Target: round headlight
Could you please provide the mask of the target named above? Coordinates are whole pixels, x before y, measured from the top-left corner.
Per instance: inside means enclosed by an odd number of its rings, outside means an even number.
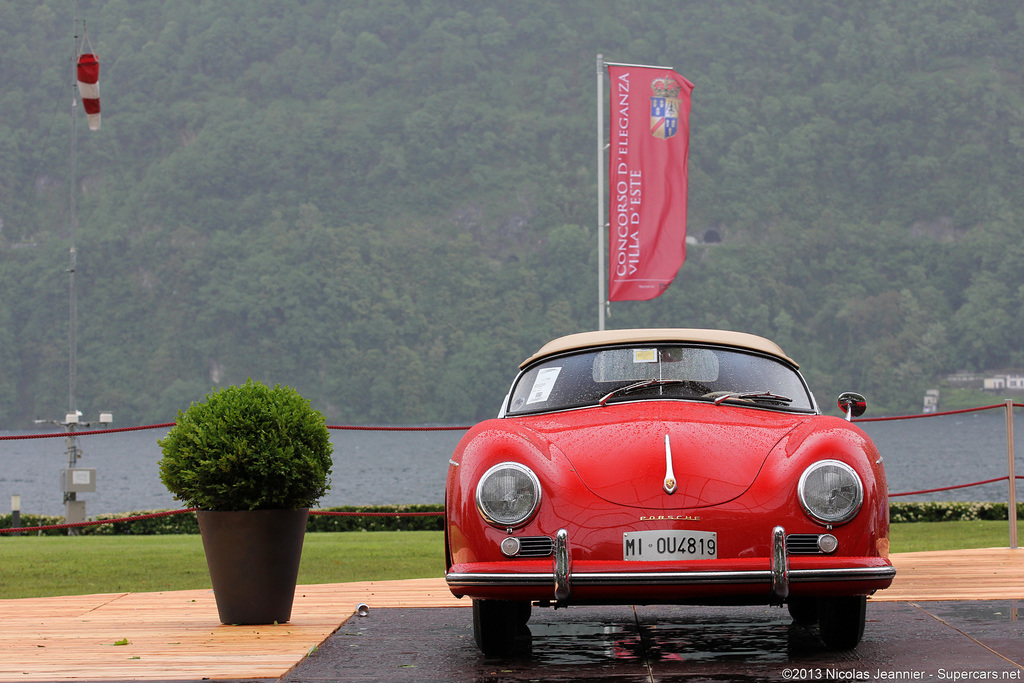
[[[838,460],[823,460],[813,464],[804,471],[798,483],[798,495],[805,512],[811,517],[824,524],[840,524],[848,521],[856,515],[863,503],[863,487],[860,479],[852,467]]]
[[[521,525],[530,519],[540,503],[541,491],[539,481],[536,476],[529,468],[515,462],[505,462],[490,468],[481,478],[476,489],[476,501],[479,512],[490,524],[503,527],[513,527]]]

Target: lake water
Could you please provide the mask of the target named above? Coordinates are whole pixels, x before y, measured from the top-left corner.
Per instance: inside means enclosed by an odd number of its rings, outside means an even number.
[[[1007,476],[1005,417],[1003,409],[984,412],[896,421],[860,423],[882,451],[891,493],[922,490]],[[330,431],[335,451],[331,490],[321,501],[321,507],[352,505],[442,503],[448,460],[463,432],[459,431]],[[84,454],[77,466],[96,469],[97,491],[79,494],[77,499],[86,501],[86,515],[181,507],[159,481],[158,464],[161,454],[156,442],[167,433],[165,429],[81,436],[78,443]],[[67,464],[64,438],[0,440],[0,513],[9,513],[11,494],[20,494],[22,514],[64,515],[59,471]],[[1008,489],[1006,481],[972,488],[898,498],[904,500],[1007,501]],[[1024,418],[1018,410],[1015,423],[1016,472],[1024,476]],[[0,435],[42,433],[0,431]],[[1018,486],[1018,501],[1024,487]]]
[[[434,503],[442,503],[448,461],[463,432],[459,431],[371,431],[330,430],[334,452],[330,491],[320,502],[320,506]],[[157,509],[179,509],[182,505],[172,497],[160,481],[158,465],[162,453],[156,442],[167,433],[167,429],[80,436],[78,442],[83,454],[78,463],[79,467],[96,469],[96,492],[77,494],[77,499],[86,501],[86,515]],[[0,513],[9,513],[11,494],[20,494],[22,514],[64,515],[59,471],[68,465],[64,438],[41,439],[0,441]],[[4,434],[28,434],[32,432],[0,432]]]

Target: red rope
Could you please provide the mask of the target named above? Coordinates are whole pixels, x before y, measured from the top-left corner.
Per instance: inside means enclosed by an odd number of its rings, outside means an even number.
[[[361,431],[464,431],[469,430],[472,426],[364,426],[342,425],[327,425],[327,429],[336,430]],[[867,422],[912,419],[950,415],[981,411],[1005,407],[1005,403],[943,412],[898,416],[856,419],[852,422]],[[117,433],[174,427],[176,422],[170,422],[150,425],[80,431],[72,432],[75,436],[81,436]],[[0,440],[11,440],[66,437],[70,432],[58,432],[56,433],[25,435],[0,435]],[[1013,407],[1024,408],[1024,404],[1012,403]]]
[[[912,419],[942,416],[953,415],[981,411],[999,408],[1005,408],[1005,403],[973,408],[962,409],[951,411],[918,414],[902,416],[879,417],[873,418],[859,418],[852,421],[854,422],[873,422]],[[1016,407],[1024,407],[1024,404],[1012,404]]]
[[[995,478],[967,484],[949,486],[924,490],[899,493],[892,493],[888,494],[890,498],[904,496],[937,492],[971,487],[991,483],[1009,480],[1008,475],[1003,477]],[[1017,476],[1016,479],[1024,479],[1024,476]]]
[[[72,528],[141,520],[190,512],[194,512],[194,508],[170,511],[117,519],[71,523],[43,526],[0,529],[0,533]],[[70,433],[79,436],[128,432],[173,427],[177,423],[171,422],[151,425],[47,434],[21,435],[0,435],[0,440],[12,440],[67,437]],[[348,426],[328,425],[327,429],[359,431],[466,431],[470,426],[431,426],[427,427],[379,426]],[[993,404],[993,405],[942,412],[913,415],[858,419],[853,422],[869,422],[911,419],[968,413],[1000,408],[1004,408],[1006,404]],[[399,517],[408,516],[443,516],[444,512],[374,512],[320,511],[310,511],[310,515]],[[967,484],[901,493],[890,493],[888,497],[896,497],[937,492],[971,487],[1001,481],[1007,481],[1008,476]],[[1012,403],[1012,406],[1024,408],[1024,404]],[[1015,478],[1024,480],[1024,475]]]
[[[130,517],[106,520],[99,520],[32,527],[16,527],[0,529],[0,533],[7,533],[29,531],[35,531],[84,527],[142,520],[162,517],[186,513],[196,511],[195,507],[181,510],[165,511]]]
[[[92,430],[69,432],[61,432],[44,434],[24,435],[0,435],[0,440],[38,439],[43,438],[51,438],[66,437],[70,435],[82,436],[137,431],[162,428],[169,428],[175,426],[176,423],[172,422],[144,426],[140,426]]]
[[[23,435],[0,435],[0,440],[11,440],[34,439],[67,437],[71,434],[78,436],[83,436],[116,433],[175,427],[176,423],[170,422],[143,426],[101,429],[70,432],[60,432],[43,434]],[[337,426],[327,425],[327,429],[336,430],[381,431],[464,431],[469,430],[470,426]]]

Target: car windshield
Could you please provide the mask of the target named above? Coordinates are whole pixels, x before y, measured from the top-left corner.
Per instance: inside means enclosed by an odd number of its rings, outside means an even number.
[[[607,348],[557,356],[533,365],[519,376],[512,390],[506,415],[542,412],[625,401],[671,398],[799,411],[814,411],[813,400],[799,373],[789,365],[771,357],[727,348],[665,344]]]

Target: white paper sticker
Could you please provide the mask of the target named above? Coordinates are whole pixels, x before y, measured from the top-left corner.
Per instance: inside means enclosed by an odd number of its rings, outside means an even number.
[[[88,470],[72,470],[72,483],[75,485],[89,485],[91,482],[91,472]]]
[[[633,349],[633,363],[652,363],[657,362],[657,350],[653,348],[649,348],[645,349]]]
[[[561,367],[547,368],[539,371],[533,385],[526,403],[530,404],[547,401],[554,386],[556,380],[561,370]]]

